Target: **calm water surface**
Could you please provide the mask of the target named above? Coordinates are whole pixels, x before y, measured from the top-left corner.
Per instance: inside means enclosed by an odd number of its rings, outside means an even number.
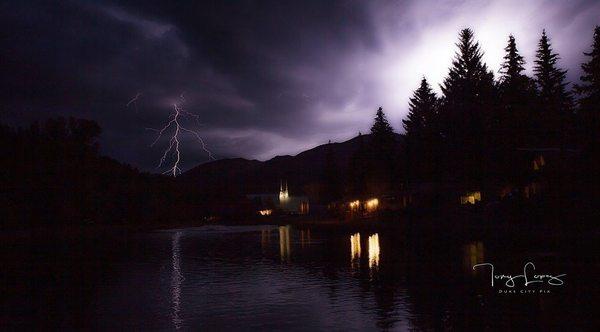
[[[479,330],[483,329],[502,330],[526,327],[536,330],[577,326],[580,330],[597,327],[592,315],[598,288],[585,278],[586,271],[597,266],[597,261],[574,260],[565,244],[520,243],[513,239],[483,239],[451,240],[442,235],[426,238],[408,237],[391,228],[375,231],[328,231],[288,226],[208,226],[138,234],[119,242],[97,239],[81,247],[68,244],[57,249],[55,244],[34,248],[20,262],[10,261],[4,275],[5,284],[12,288],[4,308],[3,324],[8,327],[38,323],[58,327],[91,327],[97,329],[148,329],[255,330],[264,329],[291,330]],[[488,270],[472,271],[473,264],[492,262],[505,273],[519,274],[527,260],[535,261],[538,271],[553,274],[566,273],[565,285],[532,287],[551,291],[543,294],[500,294],[498,285],[491,287]],[[14,275],[31,279],[23,282],[13,280]],[[516,287],[517,291],[528,288]]]

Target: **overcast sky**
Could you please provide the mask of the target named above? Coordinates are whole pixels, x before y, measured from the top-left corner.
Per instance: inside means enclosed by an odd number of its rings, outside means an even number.
[[[329,141],[341,141],[368,131],[377,107],[382,106],[397,132],[402,132],[401,121],[407,110],[408,99],[424,74],[436,88],[447,73],[460,28],[472,27],[484,52],[487,65],[497,73],[509,33],[515,35],[518,47],[527,60],[526,68],[530,74],[537,41],[545,27],[555,50],[561,57],[560,66],[569,69],[568,77],[572,82],[578,79],[584,51],[589,51],[594,26],[600,23],[600,2],[596,1],[212,1],[205,4],[195,1],[65,1],[61,2],[5,1],[0,5],[1,42],[2,121],[15,125],[59,115],[96,119],[103,128],[101,143],[103,153],[145,170],[153,170],[167,144],[166,138],[150,148],[156,133],[145,128],[159,128],[166,122],[181,93],[185,96],[185,109],[198,115],[198,123],[194,118],[184,119],[189,129],[197,129],[217,158],[236,156],[264,160],[280,154],[293,154]],[[207,156],[192,135],[182,137],[183,170],[207,160]],[[127,107],[127,103],[139,93],[139,99]]]

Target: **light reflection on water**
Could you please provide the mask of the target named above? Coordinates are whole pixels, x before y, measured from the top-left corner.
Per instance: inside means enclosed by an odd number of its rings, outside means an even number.
[[[368,259],[368,268],[375,270],[379,267],[380,254],[379,233],[374,233],[376,234],[369,235],[367,239]],[[351,235],[350,236],[350,250],[351,254],[350,259],[352,268],[356,269],[360,268],[361,254],[361,233],[356,233]]]
[[[473,266],[477,264],[484,263],[484,244],[480,241],[475,241],[467,244],[463,246],[462,251],[463,249],[463,266],[466,271],[474,275],[480,273],[479,270],[473,269]]]
[[[360,233],[356,233],[350,236],[351,261],[351,266],[356,269],[360,266],[361,248],[360,237]]]
[[[290,242],[290,225],[286,225],[288,226],[280,226],[279,229],[279,238],[280,252],[280,256],[282,261],[288,261],[290,258],[291,253]]]
[[[181,285],[184,280],[183,276],[181,272],[180,251],[180,239],[182,234],[181,232],[177,232],[173,234],[172,241],[172,268],[171,283],[172,321],[175,329],[180,329],[183,321],[180,317],[181,295]]]
[[[490,310],[481,306],[482,298],[476,296],[475,282],[485,277],[465,270],[484,259],[484,242],[438,243],[440,249],[434,252],[428,240],[405,247],[406,240],[389,231],[367,232],[321,231],[296,228],[289,226],[218,227],[181,230],[139,239],[148,255],[127,262],[116,286],[99,299],[94,313],[104,329],[118,326],[116,316],[130,326],[140,328],[214,330],[324,330],[360,331],[365,330],[443,330],[447,328],[459,330],[465,325],[482,318],[481,310]],[[121,297],[122,289],[127,289],[125,298]]]
[[[369,236],[368,240],[369,262],[369,267],[375,269],[377,268],[379,264],[380,252],[379,240],[379,236],[377,233],[370,236]]]

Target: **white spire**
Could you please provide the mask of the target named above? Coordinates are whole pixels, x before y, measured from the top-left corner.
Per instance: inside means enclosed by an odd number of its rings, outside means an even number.
[[[286,179],[285,186],[285,190],[283,187],[283,181],[280,180],[280,190],[279,197],[280,203],[285,202],[287,201],[289,197],[287,180]]]

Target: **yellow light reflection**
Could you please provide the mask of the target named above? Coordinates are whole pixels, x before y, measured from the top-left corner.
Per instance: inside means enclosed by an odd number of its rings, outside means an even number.
[[[369,235],[368,242],[369,267],[372,268],[377,268],[379,263],[380,255],[380,251],[379,238],[377,233],[370,236]]]
[[[290,225],[286,225],[288,226],[280,226],[279,229],[279,237],[280,251],[281,261],[285,261],[289,260],[291,252],[290,245]]]
[[[359,265],[361,252],[360,233],[356,233],[350,236],[351,258],[351,263],[352,267],[358,267]]]
[[[484,244],[480,241],[475,241],[463,246],[463,265],[466,271],[468,271],[471,273],[476,274],[478,270],[473,270],[473,266],[477,264],[484,263]]]

